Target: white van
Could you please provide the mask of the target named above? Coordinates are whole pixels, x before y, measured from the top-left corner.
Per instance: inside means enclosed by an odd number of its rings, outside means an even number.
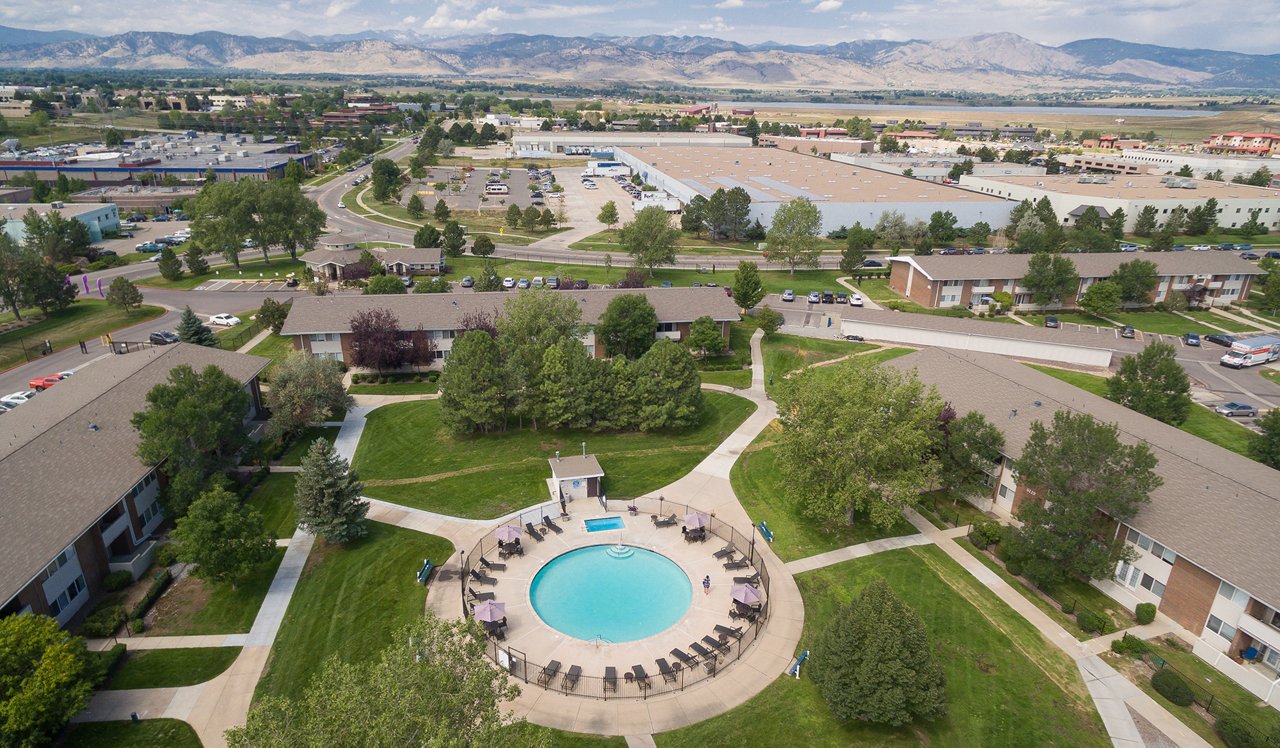
[[[492,195],[505,195],[509,194],[509,189],[507,185],[498,183],[494,183],[485,185],[485,193]]]

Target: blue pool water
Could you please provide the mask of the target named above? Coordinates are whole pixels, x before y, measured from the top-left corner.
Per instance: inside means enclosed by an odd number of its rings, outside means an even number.
[[[692,597],[692,583],[682,569],[665,556],[644,549],[601,545],[576,549],[553,559],[540,570],[531,583],[530,594],[534,610],[547,625],[574,638],[588,640],[600,637],[612,643],[633,641],[657,634],[675,624],[689,609]]]
[[[624,528],[624,523],[621,517],[612,517],[589,519],[585,520],[586,532],[592,532],[611,530],[618,530]]]

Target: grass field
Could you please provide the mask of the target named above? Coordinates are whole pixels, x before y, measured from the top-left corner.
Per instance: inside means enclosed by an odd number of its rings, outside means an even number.
[[[712,240],[706,236],[696,236],[688,232],[682,232],[676,244],[676,254],[699,254],[711,256],[716,255],[739,259],[760,259],[764,252],[758,246],[763,242],[747,241],[730,241]],[[622,247],[619,229],[612,229],[599,232],[569,245],[569,249],[594,251],[626,253]],[[817,239],[821,252],[838,253],[845,248],[845,241],[822,238]]]
[[[127,653],[122,663],[105,686],[107,690],[180,687],[202,683],[219,675],[227,669],[240,653],[241,647],[207,647],[203,648],[163,649],[131,651]]]
[[[288,538],[293,535],[297,524],[295,492],[296,473],[271,473],[255,490],[245,504],[261,513],[267,531],[277,538]]]
[[[276,364],[295,352],[291,337],[272,334],[249,350],[249,354],[269,358],[273,361],[264,372],[259,375],[260,381],[269,382],[272,371]]]
[[[699,372],[703,383],[723,385],[745,390],[751,386],[751,371],[747,369],[730,371],[703,371]]]
[[[753,523],[766,522],[775,537],[771,547],[783,561],[790,561],[881,538],[912,534],[917,531],[903,518],[888,529],[872,526],[866,517],[860,515],[850,524],[828,523],[805,516],[797,503],[786,495],[783,477],[780,472],[776,447],[772,446],[778,437],[780,427],[775,421],[743,452],[731,470],[730,479],[734,491]]]
[[[62,748],[138,748],[202,748],[202,743],[191,726],[183,721],[175,719],[146,719],[135,724],[128,721],[89,722],[70,725],[63,739],[58,745]]]
[[[438,392],[438,383],[431,381],[414,382],[410,381],[406,382],[390,382],[386,384],[353,384],[348,387],[348,393],[352,395],[404,395],[433,394]]]
[[[302,277],[306,272],[305,264],[300,260],[293,260],[286,256],[275,256],[269,262],[263,259],[242,261],[238,270],[231,264],[212,265],[209,273],[197,276],[186,273],[176,281],[169,281],[158,275],[146,277],[137,281],[138,285],[179,290],[190,290],[204,283],[215,280],[230,280],[239,279],[250,280],[283,278],[289,273],[295,273]]]
[[[1217,331],[1200,323],[1179,316],[1175,314],[1163,312],[1118,312],[1111,317],[1123,325],[1129,325],[1140,331],[1177,336],[1189,332],[1197,333],[1203,335],[1210,334]]]
[[[305,429],[280,458],[279,464],[285,466],[297,466],[301,464],[302,459],[316,439],[323,438],[332,443],[336,440],[340,427],[336,426],[313,426]]]
[[[876,349],[876,345],[850,342],[842,339],[815,338],[777,333],[764,338],[761,343],[765,372],[766,387],[771,395],[790,373],[821,362]]]
[[[40,357],[39,348],[45,340],[49,340],[55,351],[74,346],[81,340],[91,342],[103,335],[153,319],[166,313],[162,307],[145,305],[129,314],[108,305],[101,299],[84,298],[29,325],[0,333],[0,371]],[[33,310],[24,310],[24,319],[29,319]]]
[[[271,652],[265,672],[254,693],[257,698],[268,695],[298,697],[329,656],[335,655],[347,661],[370,660],[392,643],[393,634],[422,615],[426,589],[417,582],[413,574],[427,558],[439,565],[454,553],[453,545],[446,539],[375,522],[367,522],[368,535],[343,547],[317,540],[300,579]]]
[[[584,440],[590,453],[598,454],[605,473],[604,490],[609,496],[634,497],[661,487],[688,472],[728,435],[756,408],[750,401],[726,393],[704,392],[704,407],[701,424],[692,430],[674,433],[603,433],[568,431],[550,432],[513,429],[504,433],[455,438],[440,423],[440,401],[420,401],[384,406],[371,413],[353,461],[366,485],[365,495],[428,510],[469,518],[492,518],[546,499],[547,460],[558,450],[574,455]]]
[[[1184,313],[1204,323],[1211,324],[1235,333],[1253,333],[1261,330],[1258,326],[1239,322],[1206,310],[1190,310]]]
[[[234,589],[227,583],[212,583],[189,576],[175,584],[158,600],[153,609],[153,621],[150,625],[149,634],[157,636],[247,633],[251,627],[272,580],[283,558],[286,549],[280,548],[273,559],[255,571],[249,579]]]
[[[814,748],[856,746],[1073,746],[1105,746],[1110,744],[1073,661],[1045,642],[1036,630],[934,546],[890,551],[796,576],[804,600],[806,619],[801,648],[811,645],[823,622],[874,578],[883,577],[894,591],[921,616],[936,656],[946,672],[949,715],[939,721],[914,723],[897,729],[835,720],[815,684],[805,676],[799,679],[781,676],[764,691],[742,705],[713,719],[655,737],[660,748],[704,748],[799,745]]]
[[[1249,445],[1256,436],[1252,431],[1230,419],[1198,404],[1192,404],[1187,420],[1178,428],[1194,435],[1249,458]],[[1045,366],[1028,364],[1032,368],[1099,396],[1107,397],[1106,378],[1097,375]]]
[[[753,317],[748,316],[730,324],[730,337],[727,350],[720,355],[706,357],[697,361],[698,368],[734,365],[741,367],[750,366],[751,359],[750,341],[758,327]]]

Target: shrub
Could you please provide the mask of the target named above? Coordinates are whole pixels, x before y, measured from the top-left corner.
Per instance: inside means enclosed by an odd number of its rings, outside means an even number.
[[[57,270],[64,275],[78,275],[82,272],[80,267],[73,263],[64,263],[56,265]]]
[[[1157,609],[1155,604],[1149,603],[1141,603],[1136,606],[1135,617],[1138,624],[1143,625],[1149,624],[1154,621]]]
[[[125,589],[134,581],[131,573],[127,569],[108,573],[103,582],[104,588],[107,592],[116,592]]]
[[[994,553],[997,559],[1008,564],[1010,560],[1011,547],[1006,538],[1002,537],[996,547]]]
[[[142,634],[145,630],[145,622],[140,618],[136,618],[129,621],[128,626],[130,632],[134,634]]]
[[[166,567],[171,566],[177,562],[177,545],[169,542],[158,546],[154,551],[152,560],[155,565],[161,567]]]
[[[100,686],[106,683],[126,653],[126,645],[118,643],[109,649],[93,653],[92,664],[94,671],[94,681]]]
[[[970,534],[971,541],[979,547],[984,549],[999,541],[1001,536],[1001,527],[1000,523],[994,520],[986,519],[979,519],[972,524]]]
[[[172,580],[172,576],[167,568],[159,571],[154,575],[153,580],[145,596],[137,602],[130,612],[129,618],[136,619],[142,618],[167,587]]]
[[[436,382],[440,379],[441,372],[437,371],[432,371],[427,373],[427,380],[431,382]]]
[[[1088,610],[1080,610],[1076,612],[1077,625],[1084,631],[1090,633],[1105,633],[1107,626],[1106,619],[1100,615]]]
[[[423,380],[421,376],[414,376],[413,378],[413,382],[416,383],[421,383]]]
[[[1250,724],[1241,718],[1234,715],[1225,715],[1218,718],[1214,726],[1215,730],[1224,743],[1230,748],[1262,748],[1264,743]]]
[[[1149,646],[1140,638],[1126,634],[1122,638],[1111,641],[1111,650],[1116,653],[1139,659],[1149,651]]]
[[[1006,570],[1011,574],[1015,576],[1021,576],[1023,570],[1021,561],[1016,560],[1009,560],[1006,565]]]
[[[1188,684],[1176,673],[1166,668],[1162,668],[1153,675],[1151,683],[1154,689],[1172,703],[1179,706],[1188,706],[1194,702],[1193,694]]]
[[[118,627],[125,622],[127,615],[123,606],[112,606],[99,608],[85,618],[80,627],[81,635],[92,638],[105,638],[113,635]]]

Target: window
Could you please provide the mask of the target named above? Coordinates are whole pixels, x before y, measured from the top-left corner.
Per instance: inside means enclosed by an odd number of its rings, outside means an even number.
[[[140,517],[141,525],[145,527],[151,520],[161,514],[161,507],[159,501],[155,501],[142,512]]]
[[[1161,544],[1153,541],[1152,545],[1151,554],[1172,565],[1176,559],[1176,555],[1172,550],[1167,548]]]
[[[1009,493],[1008,486],[1002,484],[999,490],[999,494],[1001,498],[1007,498]]]
[[[664,332],[673,332],[677,330],[676,324],[669,322],[660,322],[657,327],[657,332],[661,333]]]
[[[1236,629],[1215,616],[1210,614],[1206,627],[1207,629],[1229,641],[1234,640],[1236,633]]]
[[[45,571],[45,577],[47,578],[51,576],[68,563],[75,555],[73,548],[69,547],[58,555],[49,565]]]
[[[1143,574],[1141,582],[1141,586],[1151,592],[1158,597],[1162,597],[1165,589],[1165,585],[1147,574]]]
[[[50,602],[50,610],[55,617],[80,595],[84,590],[86,585],[83,575],[79,575],[56,599]]]
[[[1238,606],[1243,607],[1248,603],[1249,597],[1248,593],[1225,581],[1221,581],[1218,592],[1218,596],[1231,601]]]
[[[1152,541],[1149,537],[1141,534],[1139,536],[1137,543],[1138,547],[1144,550],[1150,550]]]

